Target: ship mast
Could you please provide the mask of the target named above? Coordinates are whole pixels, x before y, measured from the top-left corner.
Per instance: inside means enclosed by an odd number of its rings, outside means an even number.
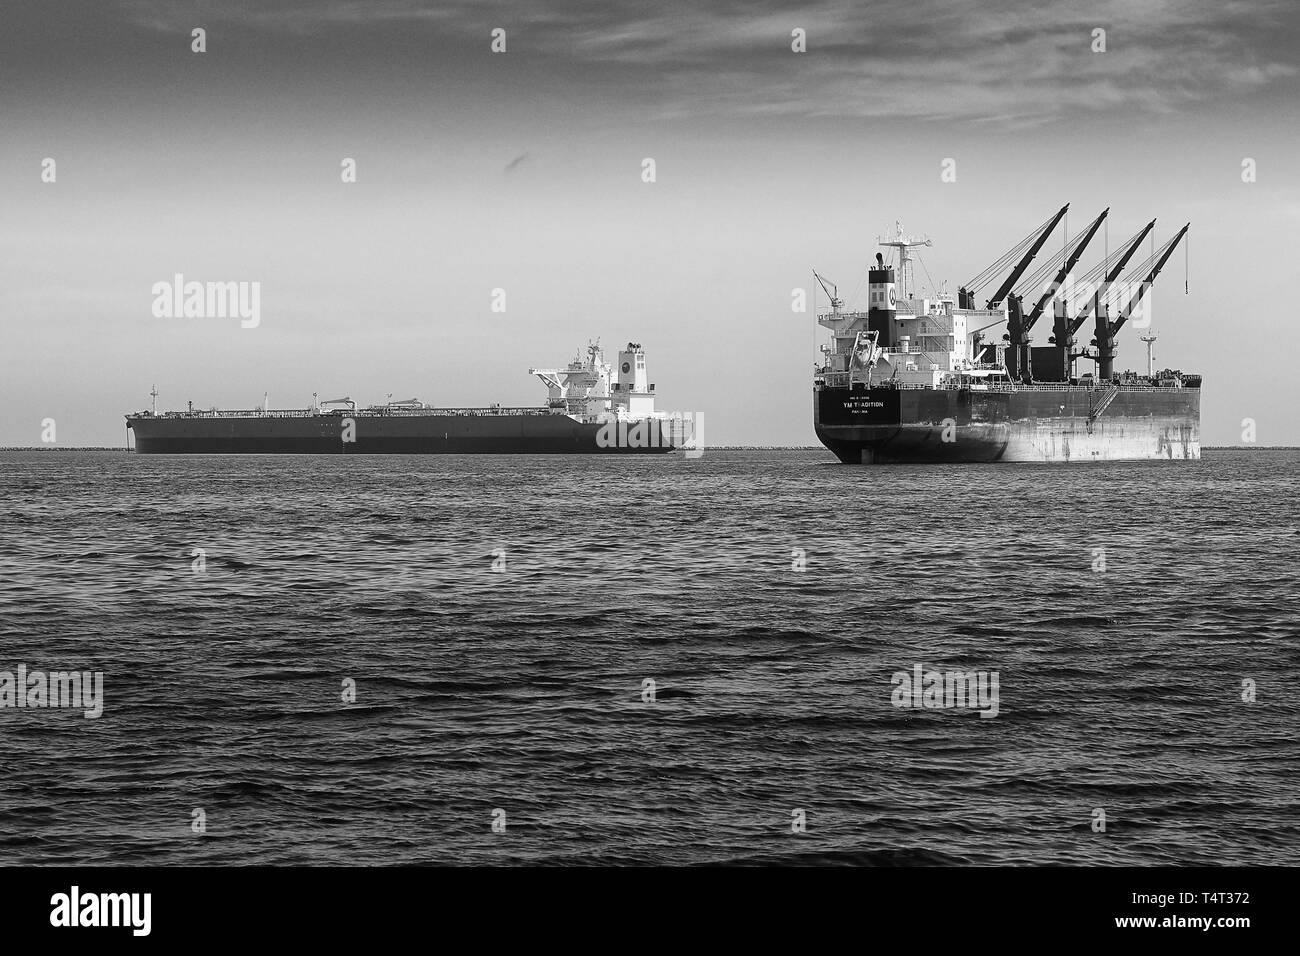
[[[1153,331],[1152,333],[1140,335],[1138,339],[1146,343],[1148,360],[1147,365],[1147,377],[1149,378],[1153,375],[1152,356],[1152,343],[1156,340],[1157,336]]]
[[[910,298],[915,284],[909,284],[909,280],[912,276],[912,262],[911,249],[917,247],[930,247],[933,241],[927,236],[917,238],[905,234],[901,222],[895,220],[895,234],[891,239],[878,235],[878,245],[898,249],[899,261],[898,276],[902,298]]]
[[[157,413],[156,404],[156,399],[159,393],[157,392],[156,384],[152,385],[150,394],[152,398],[152,413],[155,417]]]

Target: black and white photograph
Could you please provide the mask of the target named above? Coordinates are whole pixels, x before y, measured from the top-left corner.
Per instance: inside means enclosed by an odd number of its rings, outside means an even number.
[[[973,914],[1002,941],[1083,937],[1233,947],[1285,919],[1272,883],[1300,854],[1300,502],[1300,334],[1292,299],[1300,282],[1300,7],[1290,0],[647,2],[568,0],[9,0],[0,7],[0,315],[0,912],[6,926],[53,946],[334,941],[330,911],[412,932],[435,884],[444,918],[482,927],[560,898],[647,906],[669,885],[687,908],[743,894],[735,930],[808,898],[872,900],[867,924]],[[316,930],[282,914],[317,911]]]

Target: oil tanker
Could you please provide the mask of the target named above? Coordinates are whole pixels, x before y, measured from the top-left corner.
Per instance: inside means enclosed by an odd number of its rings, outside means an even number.
[[[1077,281],[1071,273],[1108,215],[1108,209],[1032,273],[1028,268],[1069,208],[1067,204],[951,297],[942,291],[918,299],[910,288],[916,247],[932,245],[930,239],[905,235],[901,226],[879,243],[891,249],[889,264],[880,252],[868,274],[868,311],[846,312],[834,284],[813,272],[830,300],[830,311],[818,314],[818,323],[832,333],[813,376],[814,424],[819,440],[844,463],[1039,462],[1199,459],[1200,376],[1175,370],[1151,371],[1151,333],[1141,335],[1148,348],[1147,374],[1114,371],[1118,334],[1125,325],[1149,326],[1149,289],[1188,230],[1189,224],[1134,267],[1128,265],[1156,224],[1153,220]],[[1046,345],[1034,346],[1030,331],[1049,311],[1054,323]],[[1009,271],[980,309],[976,305],[977,291]],[[1079,346],[1074,337],[1091,318],[1094,333],[1088,346]],[[1006,327],[999,340],[987,330]]]
[[[565,369],[528,369],[549,387],[549,403],[538,407],[434,407],[413,399],[360,408],[351,398],[316,401],[306,409],[271,410],[265,397],[261,408],[250,410],[194,409],[192,401],[186,411],[156,411],[157,389],[152,390],[154,408],[125,416],[137,454],[215,453],[392,454],[521,453],[525,454],[666,453],[691,443],[695,430],[692,418],[655,411],[655,384],[648,381],[644,349],[636,342],[619,352],[617,374],[606,361],[599,343],[588,344],[586,360],[579,354]]]

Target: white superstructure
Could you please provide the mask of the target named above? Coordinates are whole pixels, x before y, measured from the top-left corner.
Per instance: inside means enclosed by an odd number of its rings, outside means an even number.
[[[1006,321],[1005,309],[975,310],[958,308],[953,296],[941,292],[936,298],[900,298],[894,270],[880,262],[869,271],[868,312],[841,312],[841,300],[832,295],[832,311],[818,315],[818,323],[832,332],[831,343],[820,348],[826,359],[816,378],[831,386],[844,386],[855,382],[936,387],[959,378],[964,382],[1006,375],[999,350],[983,345],[983,331]],[[910,245],[922,245],[907,237]]]
[[[597,342],[588,344],[586,360],[579,354],[563,369],[530,368],[528,373],[536,376],[547,385],[549,392],[548,404],[553,413],[567,415],[579,421],[592,422],[612,417],[618,421],[664,420],[664,413],[655,411],[655,385],[649,382],[644,351],[639,343],[629,343],[618,355],[617,368],[605,361],[601,346]]]

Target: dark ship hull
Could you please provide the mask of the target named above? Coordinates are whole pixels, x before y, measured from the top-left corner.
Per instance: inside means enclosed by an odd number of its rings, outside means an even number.
[[[602,440],[600,424],[576,421],[566,415],[528,410],[520,413],[468,412],[457,414],[416,414],[398,415],[275,413],[267,415],[223,415],[219,413],[168,413],[157,417],[146,413],[127,417],[127,425],[135,435],[135,451],[144,454],[650,454],[674,450],[656,428],[647,428],[643,437],[628,428],[632,440],[615,444]]]
[[[814,424],[819,439],[845,463],[1040,462],[1200,459],[1199,383],[1193,384],[1096,386],[1036,384],[985,390],[965,388],[817,387],[814,392]]]
[[[424,404],[416,398],[361,407],[350,397],[313,402],[308,408],[271,410],[267,396],[256,410],[189,409],[157,413],[157,387],[150,392],[155,401],[151,410],[126,415],[126,425],[134,435],[136,453],[151,454],[663,454],[703,439],[693,417],[654,411],[656,385],[649,383],[644,350],[637,342],[620,351],[616,373],[597,342],[588,344],[586,361],[579,355],[563,369],[528,369],[548,387],[549,398],[546,406],[512,406],[446,407]]]

